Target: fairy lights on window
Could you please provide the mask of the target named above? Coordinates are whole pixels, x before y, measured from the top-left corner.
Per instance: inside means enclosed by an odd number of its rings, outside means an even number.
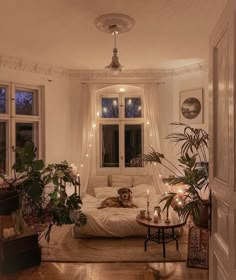
[[[97,125],[95,121],[92,121],[91,128],[91,129],[88,133],[89,136],[87,148],[87,151],[85,151],[84,155],[81,161],[78,166],[80,167],[78,167],[73,163],[70,165],[72,169],[74,174],[78,177],[78,180],[80,180],[80,175],[82,170],[85,166],[86,164],[86,160],[89,160],[92,151],[91,150],[91,149],[93,145],[93,136],[94,136]]]

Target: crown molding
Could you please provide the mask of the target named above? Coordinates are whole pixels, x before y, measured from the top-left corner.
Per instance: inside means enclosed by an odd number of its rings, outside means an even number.
[[[175,68],[177,69],[172,69],[173,75],[174,76],[190,74],[196,72],[208,72],[208,65],[207,61],[203,61],[203,62],[183,67]]]
[[[6,68],[12,70],[27,72],[49,76],[61,78],[62,77],[66,78],[70,78],[70,72],[68,69],[61,67],[44,64],[37,63],[29,61],[24,60],[18,57],[12,56],[10,56],[0,55],[0,67]]]
[[[11,56],[0,55],[0,68],[5,68],[13,70],[33,73],[43,75],[48,77],[52,77],[76,80],[80,80],[82,82],[94,82],[98,81],[100,82],[104,81],[104,82],[108,81],[111,83],[120,81],[124,82],[127,81],[152,82],[156,82],[182,75],[190,74],[196,72],[207,72],[208,66],[207,62],[198,63],[184,67],[166,70],[167,69],[149,69],[127,70],[121,72],[118,76],[114,76],[109,72],[105,70],[73,70],[61,67],[51,65],[43,64],[27,61],[17,57]]]

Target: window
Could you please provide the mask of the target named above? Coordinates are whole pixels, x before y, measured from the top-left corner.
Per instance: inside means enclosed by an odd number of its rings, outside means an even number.
[[[28,140],[33,141],[38,148],[38,156],[42,158],[42,147],[41,143],[42,131],[42,120],[41,107],[42,91],[40,87],[36,87],[23,86],[11,83],[7,84],[0,84],[0,173],[10,174],[10,168],[14,162],[14,153],[11,148],[13,146],[22,146]]]
[[[102,167],[119,167],[119,126],[116,124],[102,124],[101,126],[102,132],[101,130],[102,147],[102,151],[101,149],[102,155]]]
[[[142,137],[143,131],[142,133],[143,127],[143,125],[139,124],[125,124],[125,167],[132,167],[138,164],[134,164],[137,157],[137,156],[142,154],[143,148]]]
[[[102,118],[118,118],[119,116],[118,98],[107,98],[103,97],[101,98],[102,108]]]
[[[131,170],[132,167],[143,167],[141,162],[136,159],[143,153],[144,143],[144,115],[142,94],[140,90],[134,91],[132,87],[132,91],[122,92],[117,94],[112,91],[103,93],[99,92],[97,99],[97,121],[99,125],[98,158],[98,169],[112,168],[113,172],[117,168],[122,173],[126,170]]]

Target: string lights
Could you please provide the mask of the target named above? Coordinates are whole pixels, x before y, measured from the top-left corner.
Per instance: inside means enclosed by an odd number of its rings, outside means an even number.
[[[80,184],[80,178],[82,171],[86,164],[86,160],[87,160],[91,157],[91,153],[92,143],[93,137],[95,133],[96,127],[97,126],[95,121],[92,121],[91,128],[89,132],[88,133],[89,137],[88,142],[87,149],[84,154],[81,161],[77,167],[73,162],[70,166],[72,170],[72,173],[76,175],[79,182]],[[97,115],[98,117],[98,114]]]

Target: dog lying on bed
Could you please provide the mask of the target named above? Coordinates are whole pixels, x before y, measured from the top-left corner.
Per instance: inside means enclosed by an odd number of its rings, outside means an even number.
[[[136,208],[138,207],[134,205],[132,199],[132,194],[131,196],[132,191],[128,188],[120,188],[118,191],[119,196],[117,197],[111,197],[107,198],[102,202],[100,207],[97,208],[100,209],[104,208],[111,207],[120,208],[118,207],[127,208]]]

